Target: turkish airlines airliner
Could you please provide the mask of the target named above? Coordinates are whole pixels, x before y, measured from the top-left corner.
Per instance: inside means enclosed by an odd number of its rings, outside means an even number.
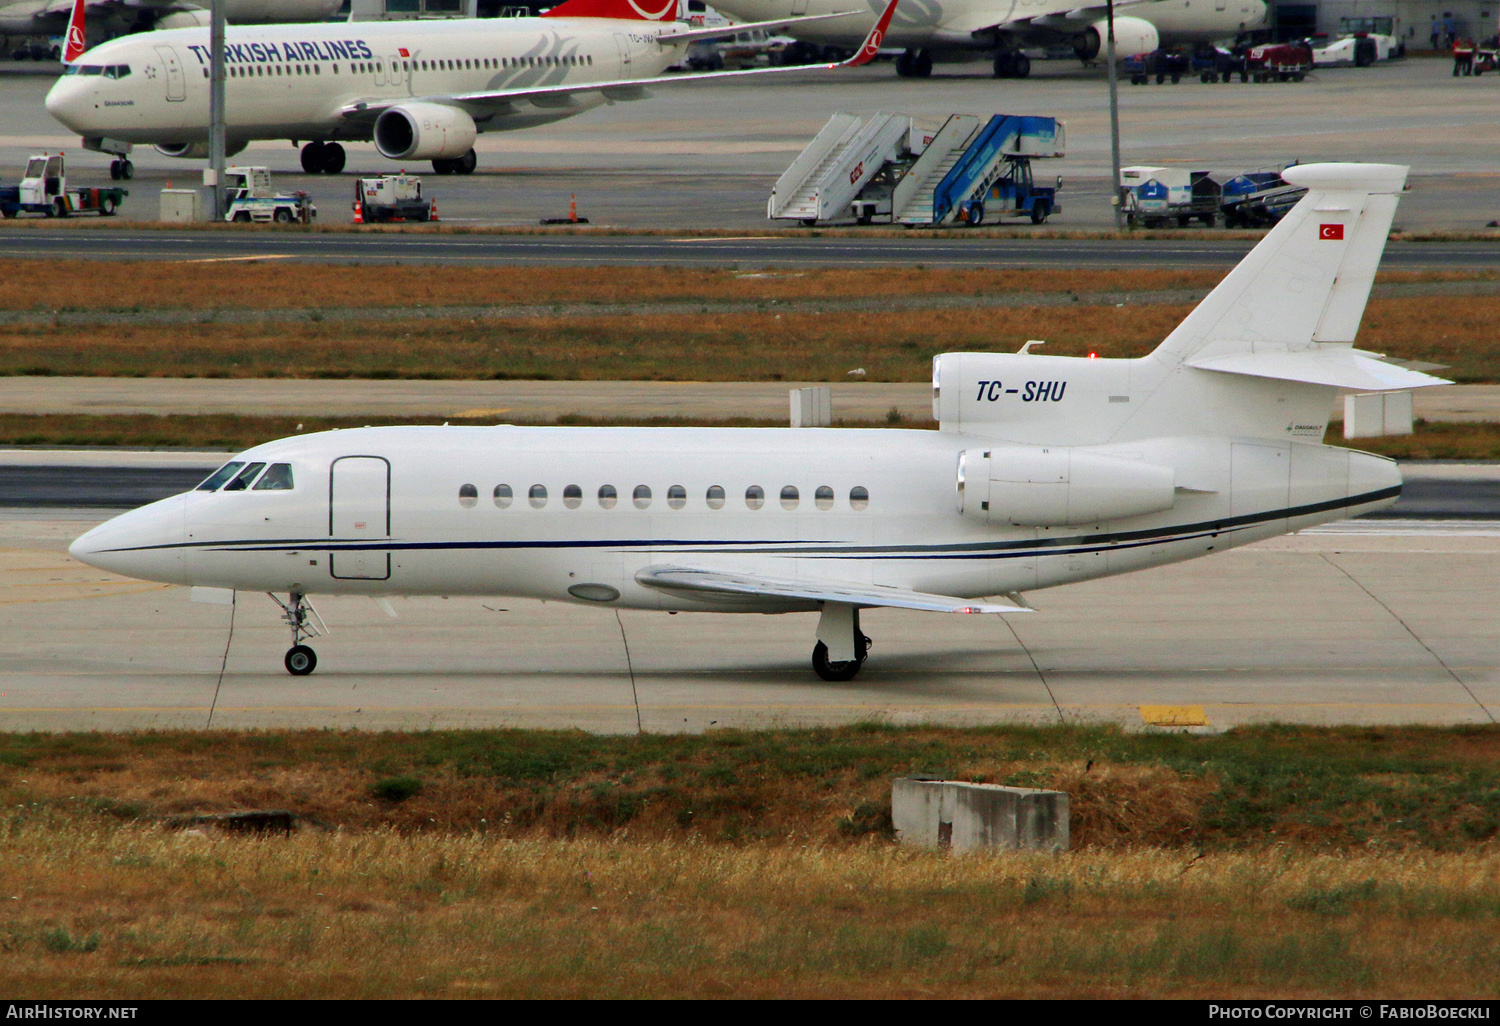
[[[306,172],[339,173],[346,163],[342,141],[373,141],[381,155],[397,161],[430,160],[438,173],[471,173],[477,164],[473,144],[479,132],[515,130],[557,121],[610,102],[643,98],[649,87],[793,72],[795,68],[767,68],[693,75],[664,75],[692,41],[723,36],[723,28],[691,28],[672,20],[679,0],[567,0],[542,17],[233,27],[226,32],[226,112],[228,153],[236,153],[253,139],[310,140],[300,154]],[[188,28],[131,35],[94,47],[69,66],[45,99],[48,111],[83,138],[85,148],[118,155],[117,170],[134,144],[150,144],[169,156],[207,157],[210,54],[207,28]],[[829,68],[862,65],[874,58],[898,1],[891,0],[853,58]],[[784,18],[736,28],[780,28],[802,19]],[[839,19],[854,11],[815,15],[813,20]]]
[[[320,630],[309,594],[520,596],[636,609],[766,613],[821,611],[812,666],[827,680],[850,680],[869,652],[857,611],[877,606],[961,613],[1025,612],[1022,592],[1189,559],[1393,504],[1403,483],[1393,460],[1321,443],[1336,393],[1394,390],[1446,383],[1352,347],[1408,168],[1385,164],[1317,164],[1289,168],[1284,176],[1309,192],[1152,354],[1138,359],[1080,359],[1021,353],[949,353],[935,359],[933,404],[940,430],[452,427],[385,427],[317,433],[259,445],[233,458],[194,490],[121,515],[76,539],[69,552],[94,567],[150,581],[271,593],[282,606],[293,637],[284,665],[294,674],[311,673],[317,658],[304,641]]]

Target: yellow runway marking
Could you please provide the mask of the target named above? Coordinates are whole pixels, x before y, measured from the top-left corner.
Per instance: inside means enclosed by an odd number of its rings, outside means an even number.
[[[1140,705],[1138,709],[1144,723],[1155,726],[1208,726],[1208,720],[1203,706]]]

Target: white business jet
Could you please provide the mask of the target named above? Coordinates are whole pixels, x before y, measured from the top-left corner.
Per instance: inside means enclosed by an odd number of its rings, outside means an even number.
[[[1316,164],[1283,172],[1309,193],[1152,353],[1140,359],[1063,358],[1029,353],[949,353],[934,360],[934,430],[512,427],[387,427],[325,432],[270,442],[239,454],[192,491],[121,515],[75,540],[69,552],[99,569],[157,582],[271,593],[282,605],[293,636],[284,664],[294,675],[311,672],[317,660],[303,640],[319,632],[312,594],[519,596],[635,609],[770,613],[821,610],[812,665],[825,680],[850,680],[867,657],[857,611],[866,606],[1005,615],[1027,610],[1019,593],[1197,557],[1393,504],[1403,483],[1393,460],[1320,443],[1337,392],[1405,389],[1446,383],[1351,347],[1408,169],[1376,164]]]
[[[226,137],[230,155],[257,139],[310,140],[300,154],[307,173],[338,173],[345,165],[343,142],[372,140],[381,155],[397,161],[430,160],[438,173],[471,173],[477,164],[473,144],[479,132],[516,130],[557,121],[610,102],[643,98],[648,87],[782,73],[795,68],[767,68],[689,76],[662,74],[680,61],[689,42],[723,35],[722,28],[693,28],[670,20],[679,0],[650,0],[660,8],[649,12],[633,0],[567,0],[540,18],[429,20],[231,28],[226,34]],[[74,62],[45,98],[48,112],[83,137],[84,148],[115,154],[121,162],[135,144],[150,144],[168,156],[207,157],[210,53],[207,29],[193,28],[129,36],[99,45]],[[832,67],[861,65],[874,57],[898,0],[889,0],[855,56]],[[738,28],[782,28],[797,19],[781,18]],[[849,0],[844,9],[813,17],[816,21],[851,16]]]
[[[959,60],[971,58],[975,51],[992,52],[994,76],[1025,78],[1031,63],[1020,47],[1071,45],[1079,59],[1090,62],[1100,55],[1106,35],[1106,4],[1091,0],[1080,5],[1077,0],[906,0],[885,37],[885,46],[904,48],[895,66],[902,77],[928,77],[935,59]],[[1115,0],[1116,53],[1121,56],[1150,52],[1160,46],[1214,42],[1265,26],[1267,7],[1263,0]],[[840,49],[858,45],[866,28],[880,12],[879,0],[863,0],[867,7],[862,18],[798,24],[789,31],[806,46]],[[843,7],[848,0],[716,0],[714,7],[736,18],[758,19],[790,14],[818,14]]]

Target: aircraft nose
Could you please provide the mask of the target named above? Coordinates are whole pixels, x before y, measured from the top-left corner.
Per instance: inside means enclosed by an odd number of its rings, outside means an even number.
[[[129,577],[166,583],[186,583],[185,530],[185,496],[174,496],[117,516],[80,536],[68,547],[69,554],[81,562],[99,569]]]
[[[80,130],[80,116],[84,110],[88,108],[87,89],[82,83],[80,76],[64,76],[57,81],[49,91],[45,99],[45,108],[54,118],[71,129]]]

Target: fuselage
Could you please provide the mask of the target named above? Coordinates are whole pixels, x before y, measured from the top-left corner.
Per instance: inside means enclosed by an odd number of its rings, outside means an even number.
[[[977,522],[959,513],[955,476],[960,454],[997,444],[948,430],[523,428],[497,427],[365,428],[308,435],[260,445],[234,458],[243,487],[191,491],[124,514],[77,539],[70,552],[99,568],[148,580],[252,591],[316,594],[503,595],[586,602],[617,592],[614,604],[636,608],[773,612],[811,608],[807,602],[683,596],[640,585],[634,575],[650,565],[674,564],[976,597],[1043,588],[1187,559],[1391,504],[1401,478],[1391,460],[1310,443],[1214,438],[1154,439],[1124,445],[1124,456],[1170,466],[1192,483],[1166,512],[1070,527],[1004,527]]]
[[[256,139],[368,140],[372,121],[343,116],[351,105],[530,87],[616,81],[658,75],[679,58],[680,47],[656,43],[655,36],[681,27],[674,23],[599,18],[508,18],[500,19],[378,22],[230,28],[226,34],[226,121],[231,150]],[[208,29],[192,28],[139,34],[111,41],[89,50],[49,92],[46,107],[63,125],[85,137],[106,137],[134,144],[185,145],[208,140],[209,70]],[[453,104],[469,111],[479,132],[519,129],[570,117],[606,102],[598,93],[560,96],[547,104]]]
[[[887,47],[930,48],[941,50],[994,49],[995,35],[984,30],[997,25],[1018,44],[1080,32],[1103,16],[1101,8],[1083,9],[1092,12],[1081,17],[1079,4],[1065,0],[901,0],[882,45]],[[1232,38],[1239,31],[1263,26],[1267,8],[1261,0],[1156,0],[1116,9],[1117,17],[1130,16],[1152,22],[1166,45]],[[846,0],[721,0],[714,7],[740,20],[767,20],[797,14],[816,15],[851,9]],[[865,0],[852,6],[871,8],[870,15],[799,25],[792,31],[798,38],[833,46],[857,46],[881,9],[878,0]],[[1043,19],[1034,27],[1025,21],[1008,29],[1006,24],[1020,19]]]

